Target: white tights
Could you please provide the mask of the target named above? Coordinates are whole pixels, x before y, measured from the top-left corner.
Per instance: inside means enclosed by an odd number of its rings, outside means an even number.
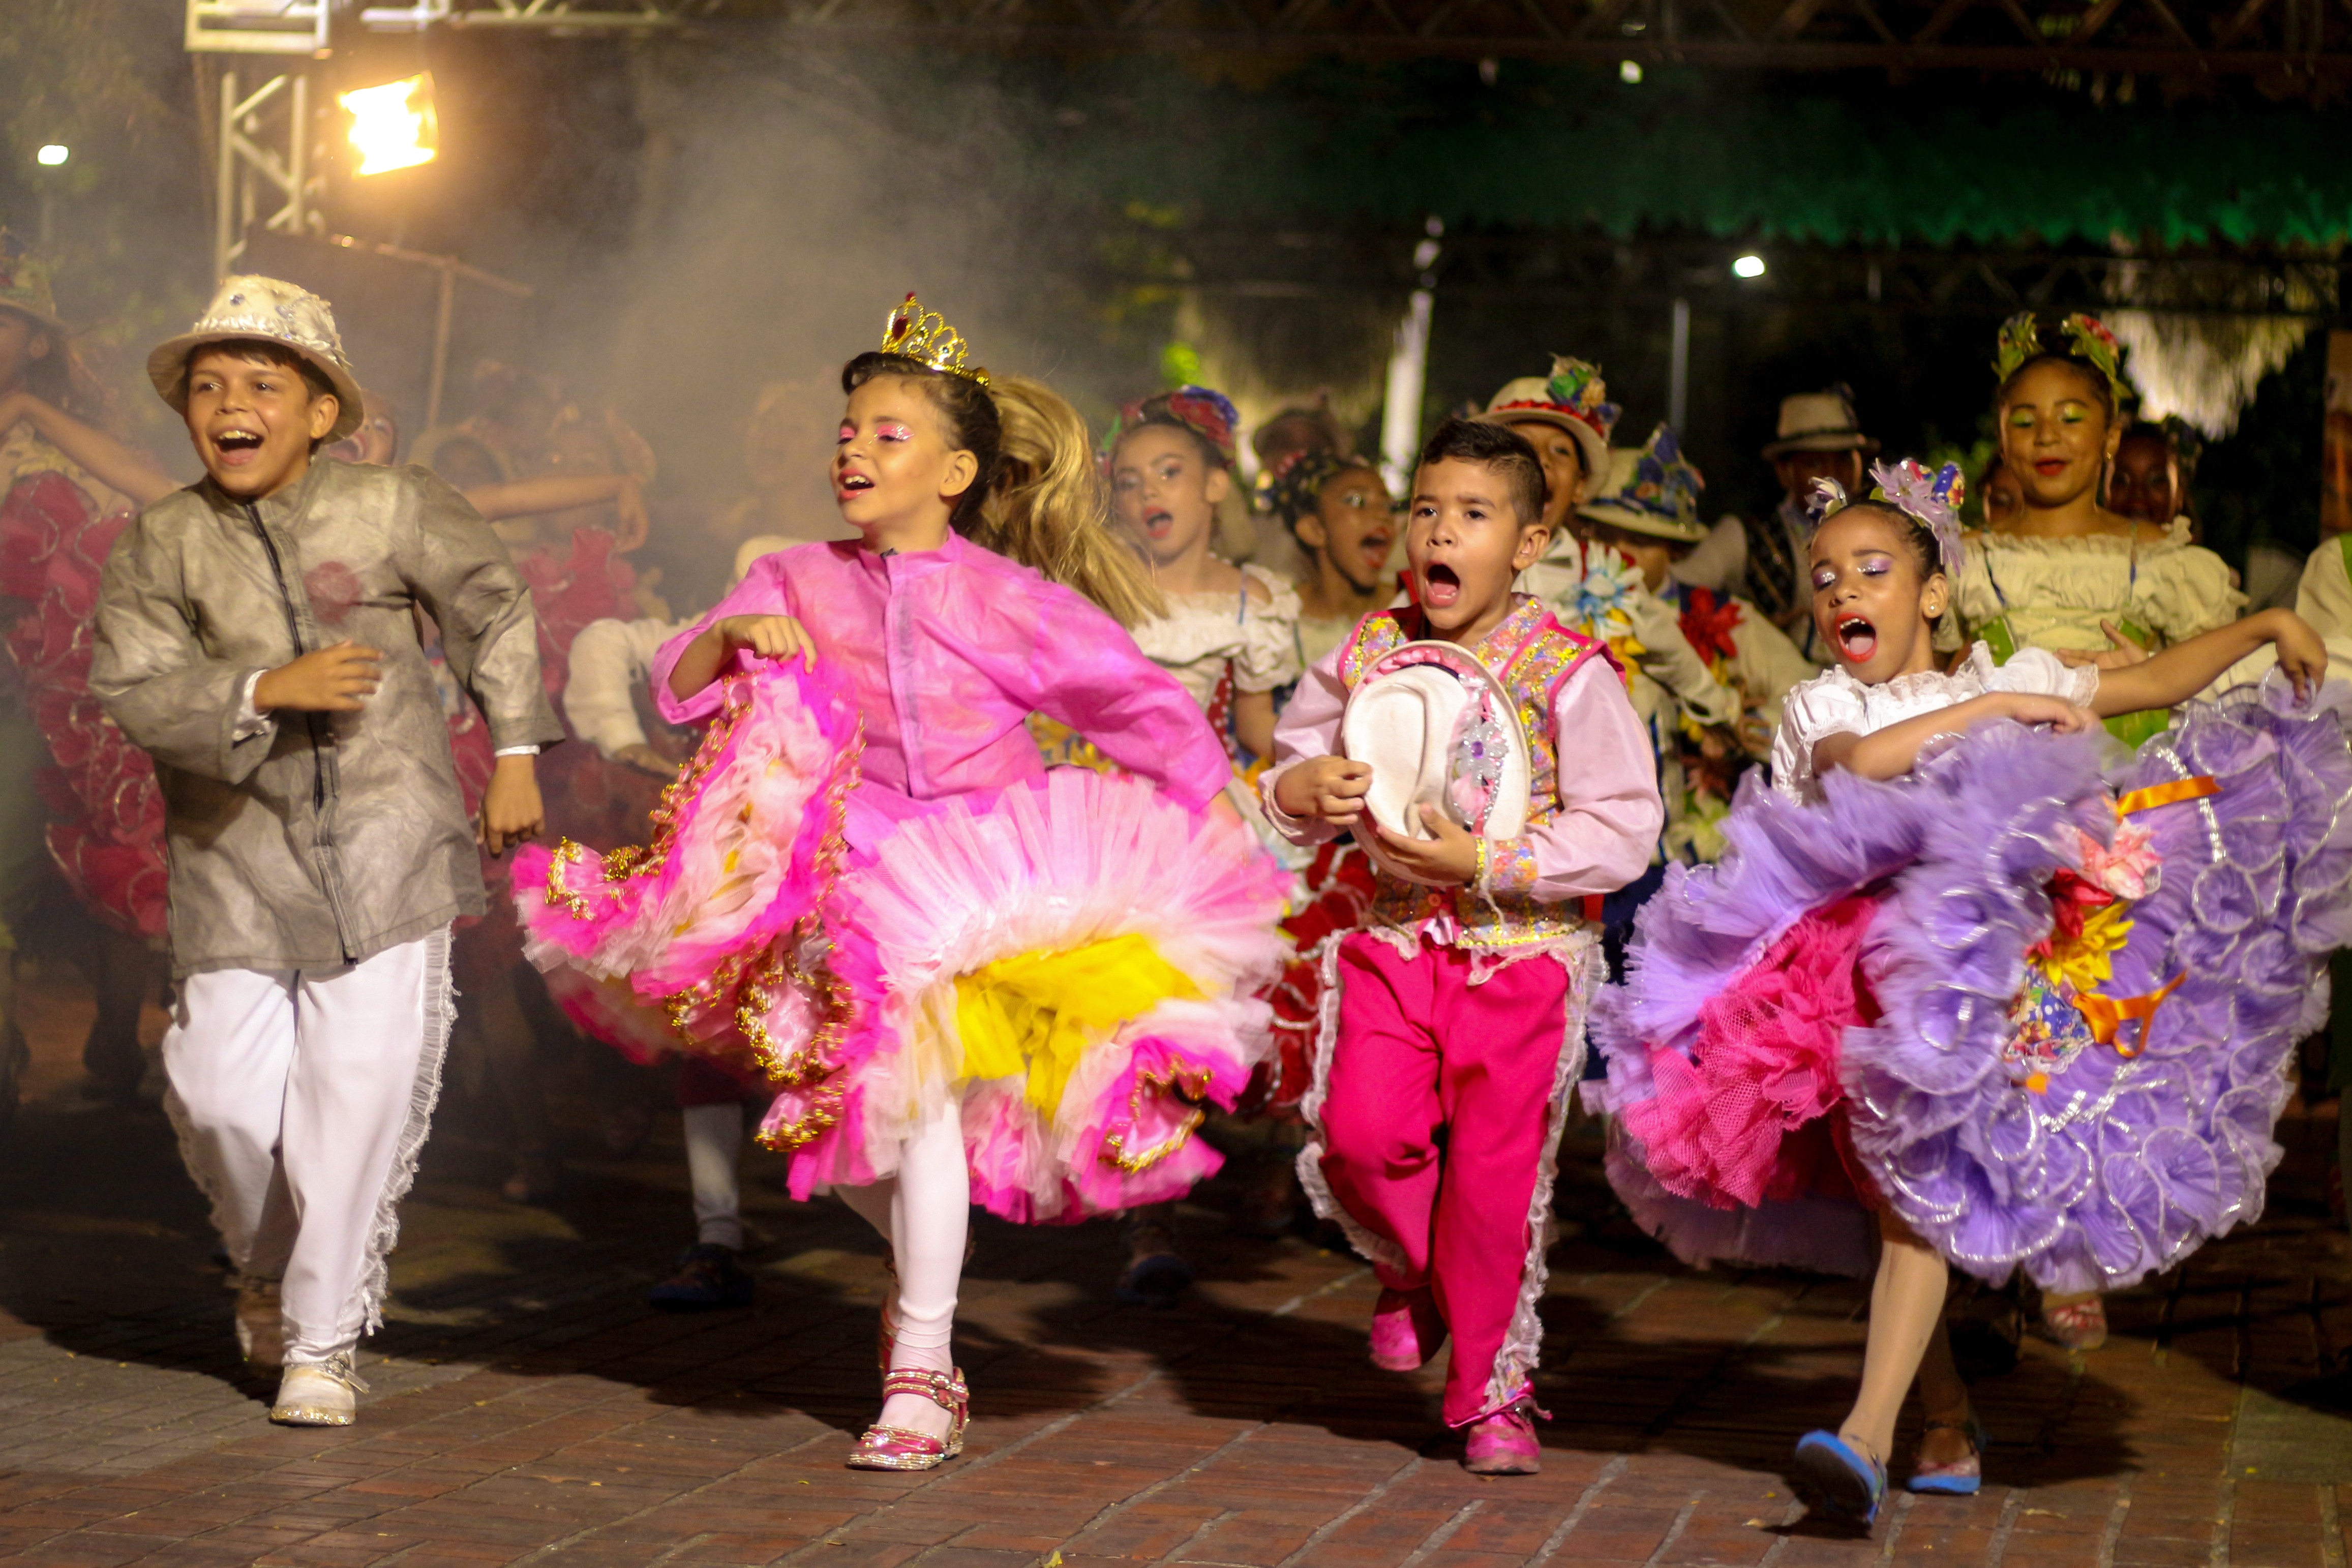
[[[845,1203],[877,1229],[891,1245],[898,1280],[893,1367],[950,1372],[953,1366],[952,1325],[969,1227],[970,1182],[958,1103],[951,1099],[940,1112],[901,1145],[898,1174],[868,1186],[836,1188]],[[944,1436],[949,1413],[919,1394],[892,1394],[880,1413],[883,1424]]]

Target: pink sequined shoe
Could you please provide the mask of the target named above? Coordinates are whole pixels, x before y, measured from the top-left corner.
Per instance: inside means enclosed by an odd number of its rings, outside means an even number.
[[[1511,1405],[1472,1423],[1465,1433],[1465,1470],[1480,1475],[1534,1475],[1540,1471],[1540,1447],[1534,1429],[1533,1414],[1526,1404]]]
[[[1383,1288],[1377,1301],[1370,1332],[1370,1361],[1377,1368],[1408,1373],[1423,1366],[1446,1341],[1447,1330],[1428,1286],[1407,1291]]]
[[[898,1393],[925,1396],[950,1415],[950,1430],[944,1437],[878,1423],[869,1427],[845,1463],[850,1468],[902,1471],[925,1471],[961,1454],[969,1413],[970,1393],[960,1368],[952,1373],[909,1368],[891,1372],[882,1382],[885,1399]]]

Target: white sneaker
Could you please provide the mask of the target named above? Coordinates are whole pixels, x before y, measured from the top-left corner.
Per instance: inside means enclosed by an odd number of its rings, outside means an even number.
[[[336,1353],[324,1363],[296,1363],[286,1365],[270,1419],[279,1424],[311,1426],[345,1426],[354,1423],[356,1394],[368,1389],[353,1370],[353,1352],[347,1351]]]
[[[247,1363],[257,1367],[275,1370],[284,1363],[284,1340],[278,1281],[248,1277],[240,1281],[235,1310],[235,1323],[238,1345]]]

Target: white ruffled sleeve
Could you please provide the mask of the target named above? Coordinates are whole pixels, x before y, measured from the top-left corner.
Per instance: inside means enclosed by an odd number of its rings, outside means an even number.
[[[1994,667],[1987,645],[1978,641],[1970,649],[1969,666],[1984,690],[2053,697],[2087,708],[2099,685],[2099,670],[2094,666],[2068,666],[2049,650],[2029,647],[2016,652],[2004,666]]]
[[[1244,614],[1242,647],[1234,663],[1235,690],[1244,693],[1265,692],[1297,680],[1303,670],[1297,629],[1302,608],[1297,594],[1287,580],[1252,563],[1242,569],[1268,591],[1269,603],[1249,602]]]
[[[1815,784],[1812,759],[1815,747],[1822,739],[1835,733],[1868,734],[1868,723],[1862,689],[1852,679],[1835,670],[1792,688],[1785,699],[1781,719],[1772,747],[1770,766],[1773,788],[1791,799],[1803,802],[1812,799]]]

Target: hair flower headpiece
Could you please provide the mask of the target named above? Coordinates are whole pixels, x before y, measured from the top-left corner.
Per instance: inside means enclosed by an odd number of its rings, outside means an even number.
[[[1221,393],[1203,386],[1188,384],[1125,405],[1107,431],[1101,449],[1104,464],[1108,463],[1120,438],[1141,426],[1153,424],[1172,425],[1187,429],[1209,444],[1229,468],[1236,458],[1236,438],[1240,419],[1237,408]]]
[[[987,371],[966,364],[968,346],[961,333],[948,325],[939,312],[925,310],[912,290],[888,316],[880,347],[883,353],[918,361],[935,372],[961,376],[985,387],[991,383]]]
[[[1964,558],[1958,511],[1965,496],[1965,484],[1958,465],[1948,462],[1933,474],[1915,459],[1904,458],[1894,463],[1875,462],[1870,471],[1874,484],[1870,499],[1891,506],[1926,529],[1933,540],[1944,571],[1957,574]],[[1815,527],[1854,502],[1834,479],[1815,479],[1806,509]]]
[[[2105,381],[2118,409],[2123,405],[2129,389],[2121,371],[2122,344],[2099,319],[2083,312],[2068,313],[2058,326],[2067,346],[2063,351],[2054,351],[2035,314],[2028,310],[2010,317],[2000,328],[1993,366],[1998,383],[2004,384],[2029,362],[2044,353],[2061,352],[2064,357],[2084,363]]]
[[[1270,509],[1292,526],[1318,508],[1323,489],[1337,475],[1361,465],[1360,460],[1316,447],[1287,453],[1273,469],[1260,473],[1259,488]]]

